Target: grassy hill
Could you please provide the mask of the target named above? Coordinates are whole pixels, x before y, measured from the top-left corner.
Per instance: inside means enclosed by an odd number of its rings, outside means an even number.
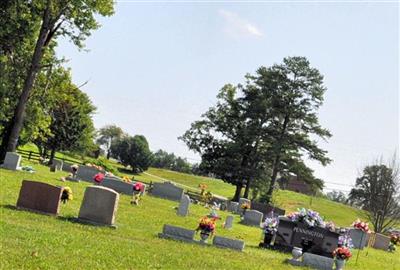
[[[198,205],[191,205],[189,217],[178,217],[174,208],[178,203],[149,196],[145,196],[139,206],[131,206],[129,196],[121,195],[116,220],[119,229],[102,228],[70,222],[68,217],[77,217],[84,190],[88,183],[60,182],[60,177],[65,176],[65,172],[49,173],[49,167],[27,162],[25,164],[34,166],[36,173],[16,172],[0,169],[0,269],[184,269],[299,269],[283,262],[291,255],[257,248],[261,238],[261,229],[240,225],[236,215],[233,230],[222,229],[222,221],[218,225],[216,234],[243,240],[247,243],[244,253],[210,247],[206,247],[157,238],[157,233],[161,232],[163,224],[170,224],[192,229],[196,228],[198,220],[201,216],[210,213],[208,209]],[[60,217],[52,217],[14,209],[18,194],[23,179],[37,180],[55,185],[71,186],[74,194],[74,200],[61,206]],[[380,250],[368,249],[361,252],[357,266],[355,256],[348,262],[346,269],[378,269],[393,270],[400,265],[399,252],[392,254]],[[151,176],[144,174],[136,177],[155,178],[159,177],[169,179],[196,188],[200,181],[209,184],[211,192],[226,191],[224,195],[229,196],[233,194],[232,186],[217,180],[196,177],[158,169],[149,169]],[[349,207],[319,198],[313,198],[311,207],[330,219],[341,225],[348,225],[361,213]],[[309,207],[311,201],[308,196],[280,190],[276,197],[276,203],[290,211],[302,206]],[[223,220],[228,213],[220,211]]]

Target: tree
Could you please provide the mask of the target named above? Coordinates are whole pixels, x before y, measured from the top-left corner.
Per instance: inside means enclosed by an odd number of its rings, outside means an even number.
[[[326,194],[328,199],[333,201],[345,204],[347,200],[345,193],[341,192],[343,191],[338,191],[334,190],[330,192],[329,192]]]
[[[325,156],[327,152],[319,148],[316,141],[310,137],[315,136],[326,139],[331,136],[328,130],[321,127],[318,121],[317,112],[323,101],[323,95],[326,89],[323,85],[323,77],[316,68],[311,68],[306,58],[302,57],[291,57],[283,59],[283,64],[276,64],[269,68],[262,67],[257,70],[255,75],[246,74],[246,84],[234,86],[229,84],[224,86],[217,97],[217,105],[211,108],[203,115],[201,120],[194,122],[191,127],[181,138],[190,149],[200,154],[202,158],[200,168],[205,171],[214,174],[223,180],[236,186],[234,201],[239,198],[242,188],[245,187],[244,197],[248,197],[253,180],[257,180],[258,189],[263,181],[268,188],[264,196],[265,202],[270,202],[278,173],[295,172],[302,175],[317,187],[323,187],[323,182],[312,175],[312,170],[307,167],[302,160],[306,154],[311,159],[319,161],[325,166],[331,160]],[[270,170],[271,174],[266,176],[266,170]]]
[[[240,87],[227,84],[220,91],[217,97],[217,105],[211,108],[203,115],[201,120],[192,123],[191,127],[180,139],[184,141],[190,149],[200,154],[202,159],[200,166],[200,170],[212,174],[226,182],[236,186],[236,188],[233,200],[237,201],[241,194],[242,188],[246,186],[244,197],[248,197],[251,178],[257,178],[265,169],[265,161],[268,157],[265,151],[266,150],[265,143],[261,141],[259,130],[255,127],[263,125],[257,119],[249,118],[243,106],[242,100],[239,96]]]
[[[136,135],[133,137],[126,135],[121,138],[115,140],[111,147],[111,151],[120,161],[124,166],[130,166],[134,173],[138,173],[147,170],[151,163],[152,159],[152,154],[149,148],[148,142],[144,136],[140,135]]]
[[[96,13],[106,17],[113,13],[113,0],[40,0],[34,1],[22,0],[21,3],[29,8],[30,14],[40,17],[41,24],[31,58],[22,87],[21,95],[19,96],[17,105],[16,105],[11,123],[11,127],[6,139],[7,143],[7,148],[0,153],[0,160],[4,156],[6,151],[15,151],[25,116],[26,106],[39,70],[40,72],[42,58],[45,51],[49,46],[54,38],[61,35],[69,37],[78,47],[82,47],[82,43],[85,38],[90,35],[90,31],[99,27],[95,17]]]
[[[124,133],[122,129],[119,127],[115,125],[109,125],[102,127],[98,132],[99,136],[97,139],[97,143],[100,145],[104,146],[106,149],[106,154],[107,152],[106,158],[109,159],[111,155],[111,146],[113,142],[117,139],[121,138]]]
[[[51,151],[50,156],[50,163],[51,163],[57,150],[78,150],[83,153],[86,148],[88,150],[93,147],[94,129],[92,118],[95,109],[88,96],[84,93],[76,86],[72,82],[70,71],[59,66],[52,74],[48,97],[52,97],[52,100],[49,100],[50,105],[47,112],[50,116],[51,122],[49,126],[50,134],[42,136],[35,140],[36,145],[44,152]]]
[[[379,233],[399,223],[400,219],[400,180],[399,167],[396,162],[394,162],[388,166],[379,162],[375,162],[375,164],[365,167],[361,176],[357,178],[355,188],[352,189],[349,196],[349,202],[358,206],[367,211],[367,217],[373,225],[375,232]]]
[[[264,134],[263,139],[270,144],[268,152],[272,160],[272,173],[266,200],[268,202],[271,200],[278,173],[283,170],[285,165],[282,161],[291,157],[300,158],[305,154],[310,159],[317,160],[323,165],[327,165],[331,160],[326,156],[327,152],[319,147],[313,135],[324,140],[332,136],[327,129],[322,128],[318,120],[317,112],[319,108],[323,103],[323,96],[326,89],[323,84],[323,77],[317,69],[310,67],[309,61],[303,57],[289,57],[284,59],[282,64],[276,64],[269,68],[262,67],[258,69],[255,76],[247,75],[248,86],[244,88],[245,100],[248,104],[257,108],[257,113],[268,117],[267,123],[264,127]]]

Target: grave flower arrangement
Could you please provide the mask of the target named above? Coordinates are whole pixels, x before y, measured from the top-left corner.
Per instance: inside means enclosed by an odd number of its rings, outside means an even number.
[[[132,181],[128,176],[123,176],[122,179],[124,182],[128,182],[128,183]]]
[[[103,180],[105,176],[103,173],[97,173],[93,178],[93,180],[97,183],[101,183]]]
[[[325,222],[325,228],[331,231],[331,232],[335,232],[336,230],[336,224],[335,226],[334,222],[330,221],[329,222]]]
[[[200,195],[203,196],[204,195],[206,190],[208,187],[206,184],[202,183],[197,186],[200,188]]]
[[[144,188],[145,188],[144,184],[140,182],[135,182],[133,186],[133,189],[135,193],[142,193],[144,192]]]
[[[264,223],[263,224],[263,230],[265,234],[275,234],[273,233],[277,232],[279,221],[279,219],[275,217],[271,216],[273,217],[268,217],[266,218]]]
[[[396,246],[400,244],[400,234],[398,233],[392,233],[390,236],[390,242],[389,246],[388,251],[393,252],[396,250]]]
[[[306,224],[310,227],[318,226],[321,227],[325,227],[325,223],[319,213],[310,209],[301,208],[296,212],[292,213],[287,216],[291,221],[296,222],[302,222]]]
[[[250,203],[246,202],[245,201],[242,205],[241,203],[241,209],[246,210],[250,209],[251,207]]]
[[[196,230],[196,231],[200,231],[200,233],[201,241],[204,242],[208,239],[209,236],[214,234],[215,233],[216,223],[217,217],[212,217],[206,216],[202,218],[201,218],[198,226]]]
[[[101,166],[95,164],[89,163],[84,164],[89,167],[91,167],[97,169],[101,171],[104,171],[104,168]]]
[[[353,222],[352,226],[356,229],[362,230],[362,231],[366,233],[370,233],[369,227],[367,222],[364,222],[359,219],[358,219],[354,222]]]
[[[348,260],[352,255],[350,249],[346,247],[339,247],[335,249],[333,253],[334,258],[336,258],[338,260]]]
[[[354,247],[352,240],[352,239],[347,232],[343,235],[340,235],[338,239],[338,247],[346,247],[350,249]]]
[[[64,187],[62,193],[61,197],[61,201],[65,204],[68,201],[73,200],[73,196],[72,189],[69,187]]]

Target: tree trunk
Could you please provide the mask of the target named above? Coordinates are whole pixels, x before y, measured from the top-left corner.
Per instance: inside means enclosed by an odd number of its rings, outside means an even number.
[[[0,163],[3,163],[4,160],[6,155],[7,149],[8,139],[11,133],[12,124],[11,123],[13,122],[9,122],[5,127],[5,128],[3,131],[2,142],[0,148]]]
[[[250,188],[251,182],[250,178],[249,180],[247,180],[245,189],[243,197],[247,199],[248,199],[249,195]]]
[[[243,184],[239,183],[237,185],[236,183],[236,188],[234,196],[232,200],[233,201],[237,202],[239,201],[242,189],[242,185]]]
[[[111,151],[112,150],[108,149],[106,157],[108,161],[110,159]]]
[[[274,187],[276,182],[276,178],[279,170],[279,166],[282,152],[283,140],[289,121],[289,115],[286,115],[283,123],[281,133],[279,138],[278,145],[279,145],[278,150],[276,153],[276,157],[273,164],[273,171],[272,173],[270,185],[267,194],[267,203],[271,203]]]
[[[280,155],[277,155],[277,156],[275,159],[273,166],[273,173],[272,173],[270,185],[267,194],[267,199],[266,203],[268,204],[271,202],[274,188],[276,181],[278,170],[278,165],[280,162]]]
[[[11,130],[9,135],[6,139],[7,143],[6,151],[15,151],[17,146],[18,141],[21,129],[22,129],[24,120],[26,107],[37,73],[40,68],[40,63],[43,55],[43,51],[48,33],[51,29],[50,24],[50,11],[48,6],[43,15],[43,20],[38,38],[35,47],[30,66],[28,69],[27,74],[19,100],[14,112],[13,121],[11,124]]]
[[[51,150],[49,161],[48,165],[49,163],[49,165],[53,164],[54,159],[56,151],[56,149],[54,146]]]

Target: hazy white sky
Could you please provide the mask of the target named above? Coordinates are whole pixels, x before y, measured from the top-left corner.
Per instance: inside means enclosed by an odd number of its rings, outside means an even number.
[[[305,56],[325,77],[325,83],[328,89],[325,103],[320,111],[320,122],[334,134],[328,143],[321,143],[334,161],[327,168],[310,163],[316,171],[316,175],[326,181],[328,189],[332,188],[349,190],[362,166],[382,155],[389,158],[399,146],[399,4],[394,2],[378,3],[346,3],[342,1],[327,3],[254,3],[209,3],[176,3],[156,2],[150,3],[119,1],[114,17],[101,19],[102,27],[86,41],[88,52],[79,51],[66,41],[61,39],[58,53],[70,60],[68,64],[72,69],[74,81],[78,84],[90,80],[83,90],[87,92],[98,109],[94,119],[97,128],[113,122],[131,134],[144,134],[148,139],[152,150],[163,149],[187,158],[194,163],[199,158],[176,139],[215,102],[217,92],[226,83],[241,83],[245,74],[253,72],[259,67],[281,62],[285,56]]]

